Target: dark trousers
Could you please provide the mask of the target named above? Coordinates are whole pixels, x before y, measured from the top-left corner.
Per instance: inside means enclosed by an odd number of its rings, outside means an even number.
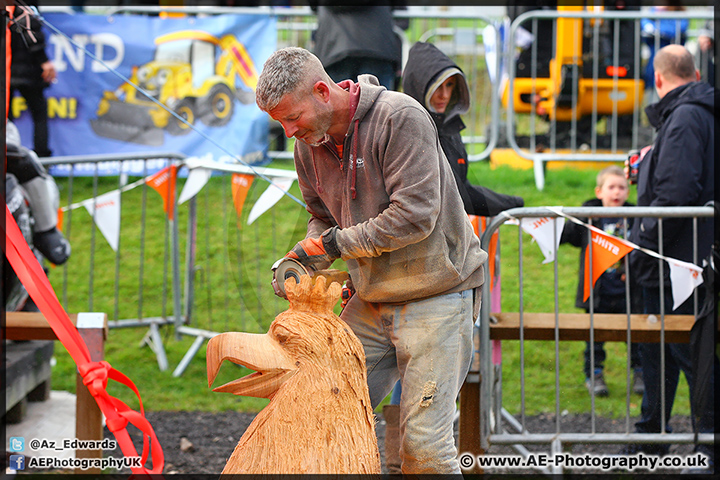
[[[659,433],[661,429],[662,416],[661,367],[661,343],[642,343],[641,348],[641,358],[645,388],[641,409],[641,418],[635,425],[638,433]],[[693,384],[692,366],[689,344],[671,343],[665,343],[665,409],[664,414],[667,433],[672,431],[669,422],[681,370],[684,374],[692,393]],[[714,431],[714,402],[711,398],[703,412],[693,412],[692,419],[698,418],[697,428],[700,433],[710,433]],[[660,309],[660,295],[658,289],[650,288],[643,288],[645,313],[651,313],[658,314]],[[693,314],[694,306],[692,296],[676,310],[672,312],[672,297],[669,286],[665,290],[665,312],[669,314]],[[714,379],[712,374],[711,381],[710,392],[714,392]],[[700,297],[700,304],[702,304],[703,291],[699,289]],[[702,447],[698,449],[703,451]]]
[[[625,296],[621,297],[616,297],[604,298],[595,309],[595,313],[626,313],[626,301]],[[604,349],[604,342],[593,342],[592,346],[592,350],[594,358],[594,371],[602,371],[604,367],[604,362],[606,358],[606,353]],[[586,341],[586,346],[584,352],[584,371],[586,378],[591,378],[593,370],[591,363],[591,342]],[[636,369],[641,368],[639,345],[638,343],[631,343],[631,368]]]
[[[33,122],[33,149],[39,157],[48,157],[52,155],[48,145],[48,111],[47,102],[44,93],[44,87],[40,86],[17,85],[12,87],[11,96],[17,90],[24,97]],[[9,113],[9,119],[13,120],[12,107]]]

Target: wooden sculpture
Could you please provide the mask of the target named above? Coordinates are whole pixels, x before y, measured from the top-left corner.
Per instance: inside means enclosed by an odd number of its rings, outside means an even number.
[[[332,310],[340,296],[340,284],[332,283],[327,289],[325,277],[319,276],[315,282],[307,275],[302,275],[298,284],[292,278],[284,282],[290,307],[276,317],[267,334],[225,333],[210,339],[207,349],[207,366],[209,385],[213,383],[222,362],[227,359],[257,372],[214,389],[213,391],[271,399],[270,403],[258,414],[239,441],[222,473],[231,474],[380,474],[380,461],[375,430],[375,422],[368,391],[363,347],[351,330]]]

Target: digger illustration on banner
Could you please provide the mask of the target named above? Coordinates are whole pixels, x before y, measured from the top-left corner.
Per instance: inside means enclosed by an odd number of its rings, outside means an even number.
[[[236,99],[245,104],[254,103],[254,91],[257,81],[257,71],[244,46],[231,34],[219,39],[208,33],[196,30],[187,30],[168,34],[155,38],[156,50],[153,60],[139,67],[134,67],[130,80],[114,91],[105,91],[97,109],[98,118],[91,121],[92,129],[100,136],[151,146],[159,146],[165,143],[164,131],[174,136],[187,135],[198,121],[212,127],[224,126],[232,119]],[[166,110],[145,96],[149,95],[170,108]],[[145,90],[145,95],[135,88],[135,84]]]
[[[165,18],[139,15],[106,16],[59,13],[44,13],[41,17],[48,44],[48,55],[58,71],[57,80],[47,90],[51,150],[57,155],[87,155],[147,151],[175,151],[188,157],[211,155],[214,160],[233,163],[236,158],[252,158],[255,165],[267,162],[268,118],[255,106],[254,93],[258,69],[276,48],[276,18],[264,15],[227,15]],[[140,176],[154,173],[165,166],[159,162],[106,162],[97,166],[99,175],[115,175],[120,172]],[[31,121],[22,98],[16,97],[11,103],[22,137],[30,138]],[[76,165],[72,175],[95,175],[95,165]],[[50,173],[55,176],[68,175],[68,167],[52,166]]]

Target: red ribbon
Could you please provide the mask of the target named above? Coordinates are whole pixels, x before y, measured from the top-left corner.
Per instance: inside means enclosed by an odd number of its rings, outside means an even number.
[[[5,237],[6,241],[3,247],[8,261],[33,300],[45,317],[53,331],[75,362],[83,381],[105,416],[108,429],[114,434],[124,455],[128,457],[137,457],[137,452],[126,429],[127,424],[131,423],[143,433],[143,453],[141,457],[142,468],[131,468],[133,474],[161,474],[164,466],[164,454],[152,427],[145,417],[140,393],[132,381],[105,361],[92,362],[87,346],[59,302],[45,273],[25,241],[10,211],[6,206],[5,225],[0,225],[0,231]],[[134,411],[120,400],[109,395],[106,390],[108,378],[120,383],[131,389],[139,399],[140,412]],[[144,467],[150,452],[152,460],[152,470]]]

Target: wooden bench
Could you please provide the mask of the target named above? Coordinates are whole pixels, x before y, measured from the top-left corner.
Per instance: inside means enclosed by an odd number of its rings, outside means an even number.
[[[4,420],[9,424],[20,423],[26,414],[28,401],[35,402],[45,401],[49,398],[51,387],[51,368],[50,364],[54,347],[54,341],[31,341],[13,342],[9,341],[5,343],[5,365],[4,369],[5,379],[5,411]]]
[[[78,374],[76,378],[76,439],[81,440],[95,440],[102,441],[103,435],[102,414],[94,399]],[[6,327],[5,332],[7,340],[57,340],[56,335],[43,315],[38,312],[6,312]],[[103,313],[81,313],[69,315],[70,319],[77,328],[80,335],[86,343],[92,361],[101,361],[104,357],[104,346],[108,333],[107,315]],[[102,458],[102,450],[76,450],[76,458]],[[96,474],[101,473],[99,469],[79,470],[75,473]]]
[[[459,452],[471,452],[476,455],[485,454],[480,444],[480,389],[481,383],[479,356],[476,354],[467,379],[461,389],[460,397]],[[626,342],[628,314],[603,314],[595,313],[593,317],[594,341]],[[556,330],[556,314],[550,313],[523,312],[523,340],[555,340]],[[559,341],[587,341],[590,337],[590,315],[586,313],[559,313],[557,317],[558,337]],[[660,342],[661,322],[660,315],[630,314],[631,342],[653,343]],[[519,312],[490,313],[490,340],[520,340],[520,317]],[[691,329],[696,319],[693,315],[664,315],[664,343],[688,343]],[[483,473],[476,465],[469,473],[476,474]],[[479,349],[479,339],[475,337],[475,348]]]
[[[628,316],[624,314],[603,314],[595,313],[593,317],[594,341],[614,341],[623,342],[627,340],[627,324]],[[523,313],[523,339],[528,340],[555,340],[556,315],[552,313],[531,313]],[[558,333],[560,341],[590,339],[590,315],[585,313],[559,313],[558,318]],[[656,343],[660,341],[661,323],[660,315],[630,314],[631,338],[633,342]],[[500,340],[518,340],[520,336],[520,316],[518,312],[503,312],[490,314],[490,338]],[[664,315],[665,343],[689,343],[690,330],[695,320],[694,315]]]

